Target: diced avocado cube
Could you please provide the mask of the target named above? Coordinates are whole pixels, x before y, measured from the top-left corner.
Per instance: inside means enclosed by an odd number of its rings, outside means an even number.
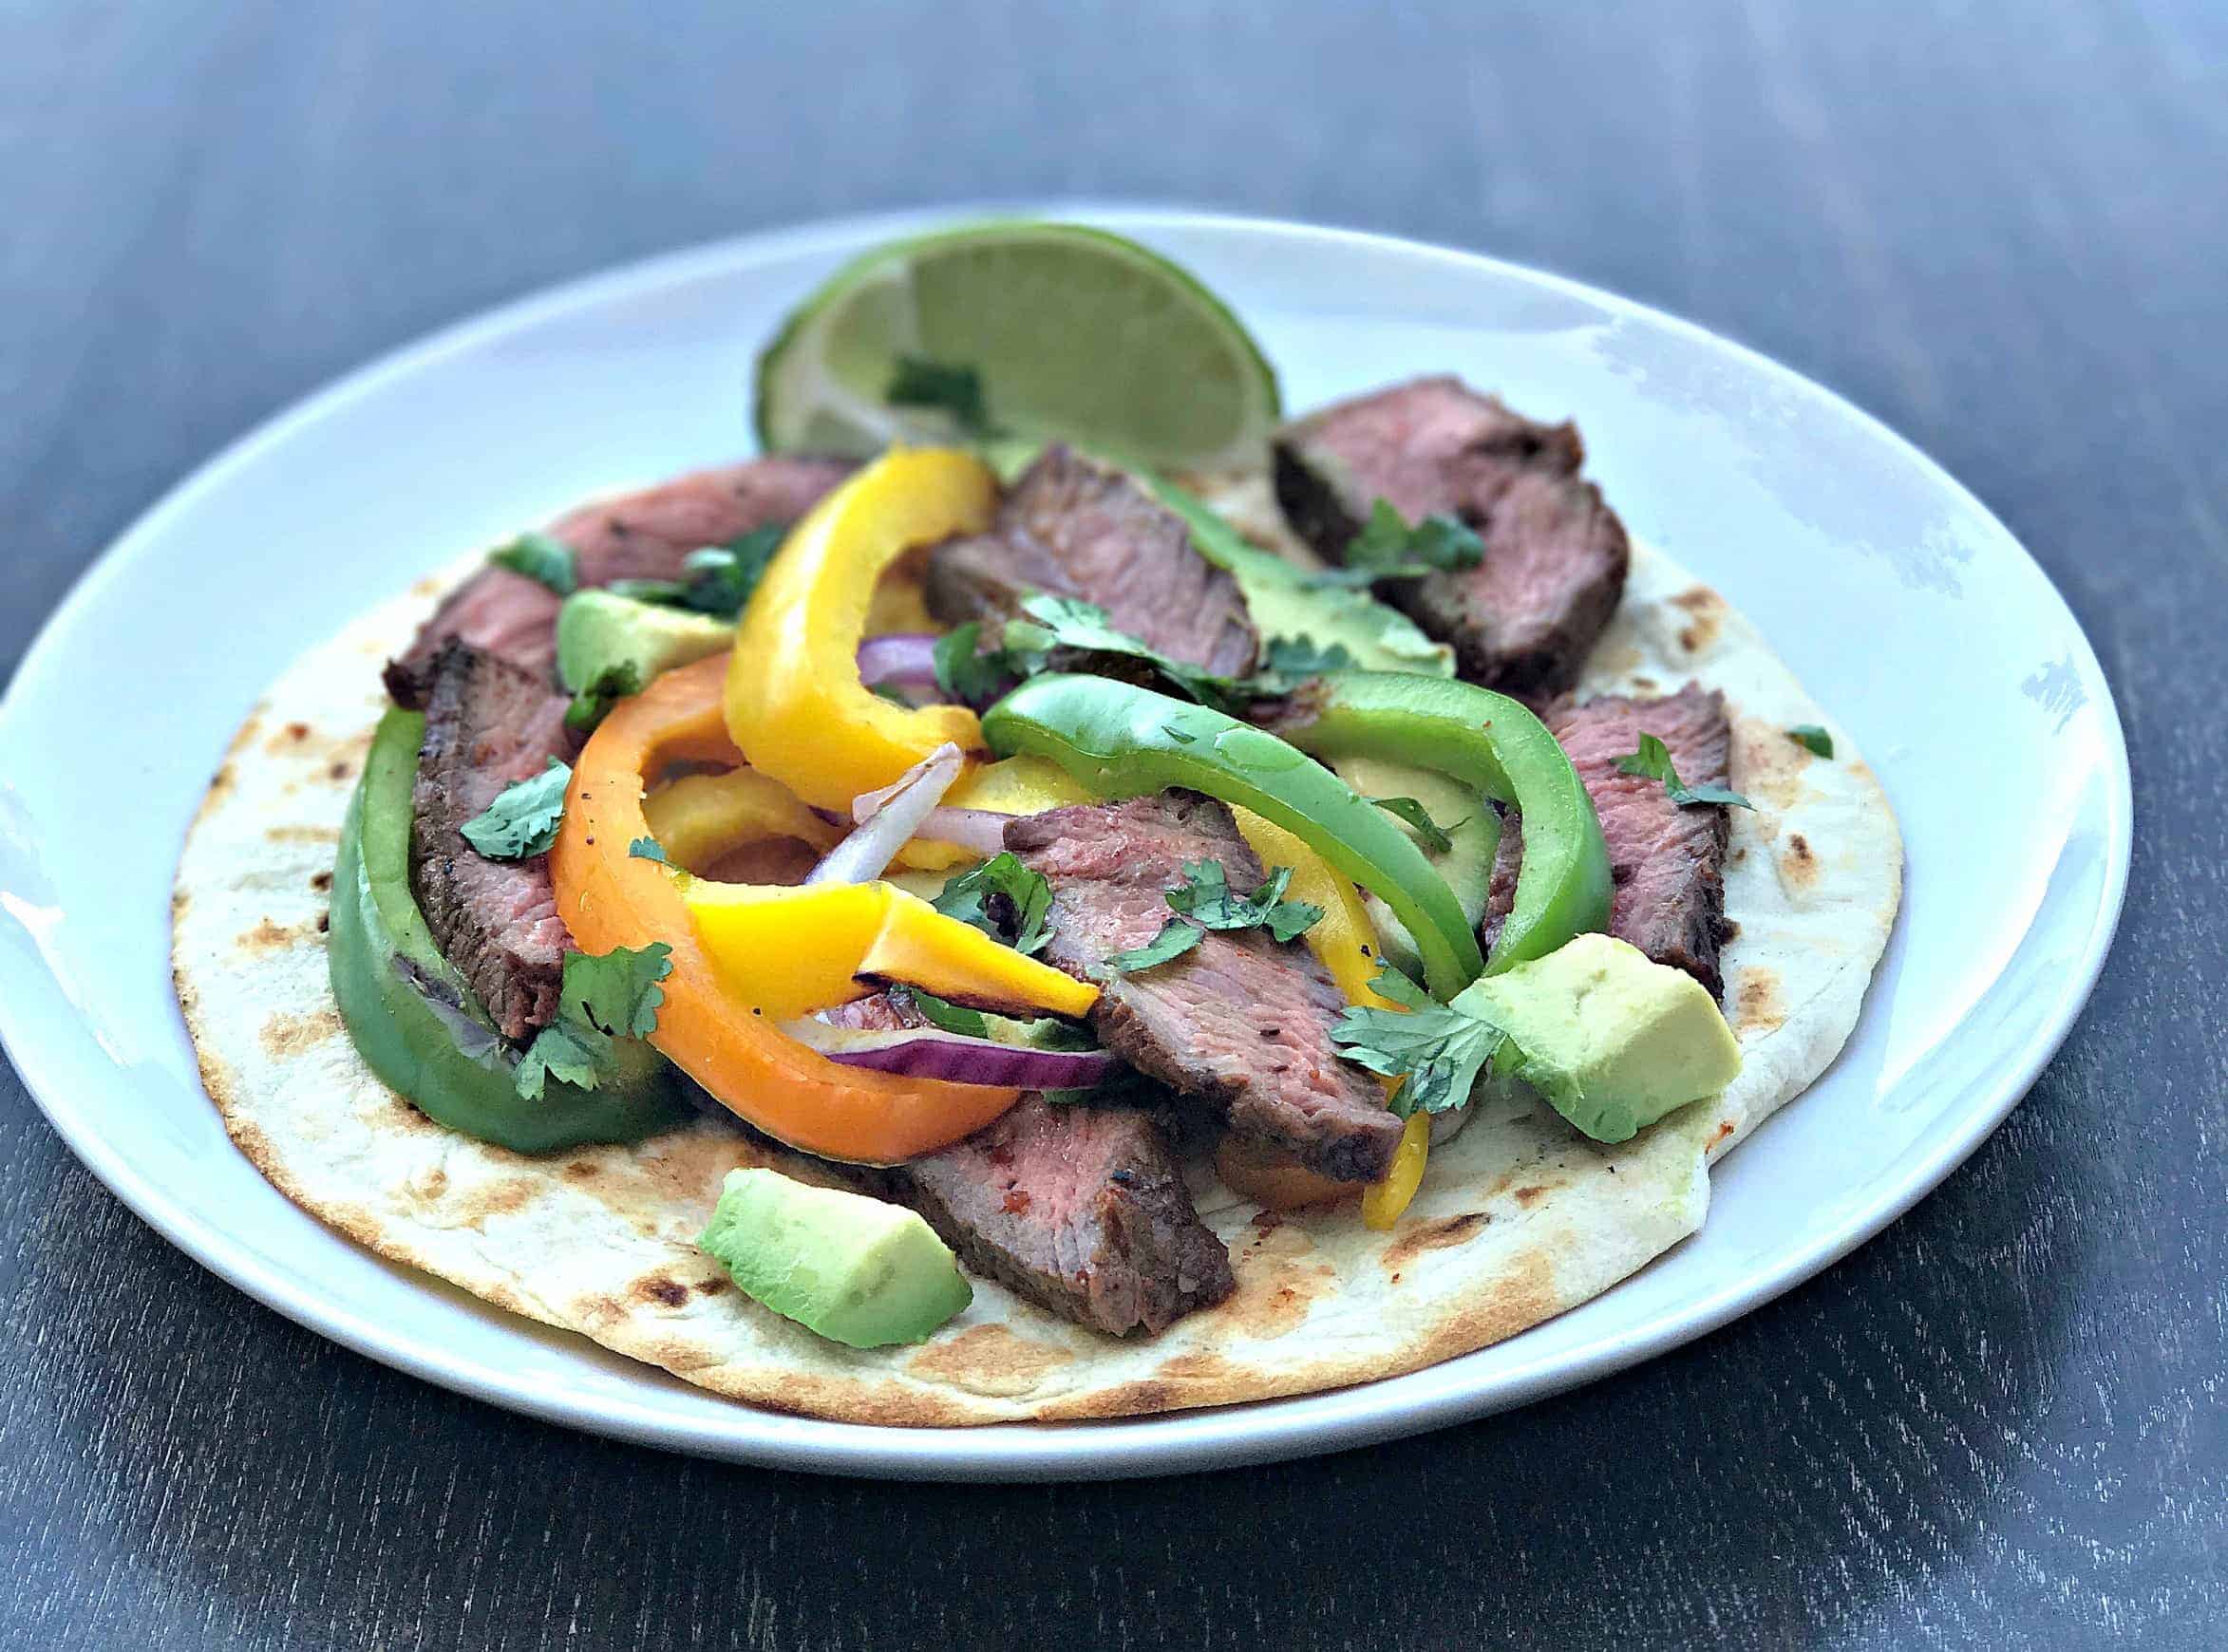
[[[709,615],[641,601],[600,590],[587,590],[569,596],[560,608],[557,628],[558,670],[566,688],[577,692],[606,672],[632,663],[644,685],[665,672],[718,652],[733,645],[734,626]]]
[[[1683,971],[1654,963],[1627,943],[1602,934],[1583,934],[1551,954],[1474,983],[1451,1003],[1501,1027],[1521,1053],[1514,1076],[1537,1089],[1576,1127],[1597,1141],[1620,1143],[1683,1104],[1722,1091],[1741,1072],[1742,1059],[1736,1040],[1709,990]]]
[[[919,1342],[971,1304],[972,1290],[951,1251],[916,1212],[859,1194],[815,1187],[763,1168],[730,1171],[699,1247],[725,1266],[742,1290],[766,1307],[833,1341],[861,1348]]]

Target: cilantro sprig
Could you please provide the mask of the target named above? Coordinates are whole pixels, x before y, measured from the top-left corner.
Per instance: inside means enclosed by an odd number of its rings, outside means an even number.
[[[1219,710],[1238,714],[1254,700],[1286,695],[1312,677],[1353,666],[1353,656],[1341,644],[1318,645],[1307,636],[1272,638],[1266,646],[1262,671],[1243,679],[1213,673],[1161,652],[1143,640],[1114,626],[1105,607],[1080,599],[1037,592],[1021,602],[1021,615],[993,629],[979,621],[967,623],[939,638],[933,651],[937,685],[948,698],[976,706],[987,704],[1017,684],[1051,668],[1056,659],[1086,670],[1117,661],[1134,661],[1184,696]]]
[[[976,867],[949,880],[932,903],[938,911],[978,929],[1029,956],[1043,949],[1051,935],[1049,914],[1051,892],[1048,882],[1010,852],[1002,852]]]
[[[1656,735],[1641,733],[1636,752],[1617,760],[1616,768],[1620,773],[1659,781],[1671,803],[1682,808],[1709,804],[1723,804],[1754,810],[1754,805],[1743,795],[1714,784],[1689,786],[1679,779],[1666,745]]]
[[[568,764],[553,758],[541,773],[507,786],[482,813],[462,825],[462,834],[478,853],[493,860],[517,860],[546,853],[557,835],[572,773]]]
[[[1367,585],[1382,579],[1421,577],[1436,572],[1459,572],[1479,565],[1485,550],[1479,535],[1457,517],[1444,513],[1433,513],[1410,525],[1395,506],[1382,497],[1375,500],[1366,523],[1346,548],[1343,567],[1313,575],[1314,584],[1336,587]]]
[[[594,731],[619,700],[640,693],[645,685],[637,661],[629,659],[605,666],[576,693],[564,716],[565,726],[576,732],[585,734]]]
[[[1426,848],[1434,853],[1445,854],[1453,847],[1450,834],[1468,822],[1469,816],[1443,827],[1432,819],[1425,806],[1419,799],[1406,796],[1386,798],[1371,797],[1368,800],[1377,807],[1390,813],[1413,828]]]
[[[681,579],[628,579],[614,581],[607,588],[617,595],[731,620],[735,619],[749,601],[787,533],[789,524],[775,522],[753,529],[722,545],[705,547],[690,553],[684,560]]]
[[[1830,732],[1817,724],[1802,724],[1784,730],[1789,739],[1807,749],[1814,755],[1830,760],[1834,755],[1834,744]]]
[[[523,1099],[541,1099],[549,1078],[594,1090],[611,1071],[617,1040],[645,1038],[655,1029],[665,992],[659,984],[671,970],[670,945],[655,941],[638,948],[617,948],[605,954],[566,953],[557,1020],[538,1033],[518,1066],[514,1088]]]
[[[902,355],[897,361],[883,395],[892,405],[935,408],[947,413],[962,432],[976,437],[994,435],[980,371],[970,365],[942,362],[921,356]]]
[[[1108,956],[1104,966],[1114,973],[1134,974],[1171,961],[1199,946],[1208,932],[1263,929],[1279,944],[1294,940],[1325,916],[1321,906],[1284,898],[1293,874],[1291,867],[1275,867],[1251,895],[1238,895],[1230,889],[1223,862],[1217,859],[1182,863],[1182,882],[1165,892],[1164,899],[1173,913],[1151,942]]]
[[[1419,1111],[1435,1114],[1466,1105],[1476,1082],[1489,1069],[1503,1073],[1521,1057],[1506,1031],[1466,1011],[1439,1004],[1398,970],[1385,966],[1370,984],[1380,995],[1407,1006],[1399,1012],[1360,1005],[1349,1007],[1330,1035],[1344,1058],[1379,1074],[1403,1080],[1389,1101],[1390,1111],[1404,1118]]]
[[[572,547],[545,534],[529,532],[489,554],[489,562],[538,582],[560,596],[570,595],[578,589],[577,558]]]

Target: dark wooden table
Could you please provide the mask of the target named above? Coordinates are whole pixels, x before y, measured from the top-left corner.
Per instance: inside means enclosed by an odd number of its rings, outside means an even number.
[[[1909,435],[1992,502],[2060,583],[2104,656],[2134,749],[2140,844],[2120,943],[2088,1013],[2014,1118],[1940,1192],[1846,1263],[1728,1329],[1635,1372],[1517,1414],[1364,1454],[1181,1482],[1010,1490],[855,1485],[682,1461],[576,1436],[456,1398],[321,1342],[175,1254],[81,1170],[0,1068],[0,1642],[10,1647],[752,1645],[1464,1646],[1480,1643],[2197,1647],[2228,1642],[2228,877],[2223,818],[2228,642],[2228,9],[2211,1],[1400,7],[1089,4],[595,7],[387,0],[175,6],[78,2],[0,10],[0,675],[103,543],[208,451],[340,369],[494,299],[669,246],[865,207],[1029,195],[1175,199],[1392,230],[1541,264],[1689,314],[1822,379]]]

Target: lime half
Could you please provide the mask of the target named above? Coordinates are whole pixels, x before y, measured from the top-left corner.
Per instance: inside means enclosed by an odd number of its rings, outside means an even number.
[[[1008,220],[886,243],[846,265],[790,315],[758,361],[755,423],[765,449],[869,455],[895,441],[1023,442],[1061,438],[1153,466],[1210,468],[1257,463],[1280,411],[1275,373],[1233,312],[1186,272],[1131,240],[1082,226]],[[932,385],[927,401],[897,404],[891,392],[905,380]],[[956,385],[976,394],[937,396],[934,386]]]

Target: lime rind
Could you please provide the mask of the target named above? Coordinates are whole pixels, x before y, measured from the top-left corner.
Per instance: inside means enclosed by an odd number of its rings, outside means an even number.
[[[1188,272],[1125,237],[1080,225],[1003,219],[884,243],[849,261],[789,316],[759,358],[754,415],[759,441],[768,450],[872,453],[897,440],[954,441],[970,436],[941,410],[891,407],[880,395],[898,354],[925,354],[982,366],[992,417],[1008,438],[1072,438],[1160,465],[1218,466],[1256,464],[1282,406],[1274,368],[1230,309]]]

